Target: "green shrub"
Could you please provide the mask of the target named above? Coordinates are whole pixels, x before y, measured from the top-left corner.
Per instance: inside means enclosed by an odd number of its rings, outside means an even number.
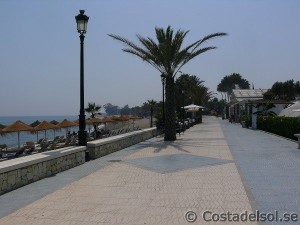
[[[296,140],[298,139],[293,135],[300,132],[300,118],[298,117],[282,117],[262,116],[258,116],[257,119],[257,128],[262,130],[282,136],[288,138]]]
[[[246,122],[246,126],[251,126],[252,124],[252,116],[250,115],[240,115],[240,122],[245,121]]]

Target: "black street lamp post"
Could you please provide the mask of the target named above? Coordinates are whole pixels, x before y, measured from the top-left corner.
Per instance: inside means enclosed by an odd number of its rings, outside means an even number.
[[[87,26],[89,18],[88,16],[84,15],[85,10],[80,10],[80,14],[76,15],[75,17],[77,25],[77,29],[78,33],[80,33],[80,80],[80,105],[79,126],[79,130],[78,134],[79,138],[79,145],[81,146],[85,146],[87,145],[87,141],[85,128],[86,128],[85,120],[84,99],[84,38],[85,38],[84,34],[85,34],[87,30]]]
[[[162,73],[161,75],[162,87],[162,91],[163,97],[162,101],[163,101],[162,109],[163,125],[165,125],[165,108],[164,110],[165,106],[164,108],[165,102],[165,86],[166,78],[165,74]]]

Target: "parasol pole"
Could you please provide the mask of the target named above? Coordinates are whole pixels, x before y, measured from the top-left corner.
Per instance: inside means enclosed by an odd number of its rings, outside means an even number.
[[[18,132],[18,149],[20,149],[20,132],[18,130],[17,134]]]

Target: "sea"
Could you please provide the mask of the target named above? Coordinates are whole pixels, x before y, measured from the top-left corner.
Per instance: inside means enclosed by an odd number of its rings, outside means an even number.
[[[49,122],[53,120],[60,122],[66,119],[71,121],[75,121],[80,117],[76,116],[68,115],[70,116],[7,116],[9,117],[4,116],[0,116],[0,124],[2,124],[6,126],[10,125],[18,120],[20,120],[25,123],[29,125],[37,120],[41,122],[45,120]],[[62,135],[66,136],[66,132],[68,131],[73,132],[74,130],[77,134],[79,128],[77,127],[72,127],[67,130],[66,129],[62,129],[54,131],[52,130],[47,130],[45,135],[45,131],[39,131],[38,133],[32,134],[29,132],[20,132],[20,146],[24,146],[22,145],[28,141],[32,141],[37,142],[40,138],[44,138],[46,134],[46,136],[49,140],[54,139],[55,136],[62,136]],[[0,135],[0,144],[5,144],[9,147],[7,148],[17,147],[18,145],[18,137],[16,132],[14,133],[10,133],[6,134],[3,136]],[[88,126],[87,124],[87,128],[88,130]]]

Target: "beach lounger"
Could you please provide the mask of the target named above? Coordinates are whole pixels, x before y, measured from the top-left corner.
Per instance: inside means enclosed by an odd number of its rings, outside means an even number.
[[[7,151],[7,145],[5,144],[1,144],[0,147],[0,158],[2,158],[2,154],[3,156],[2,151]]]
[[[35,148],[35,143],[33,141],[29,141],[24,144],[24,148],[27,149]]]
[[[37,144],[41,144],[44,140],[46,138],[42,138],[38,140]]]
[[[26,155],[30,155],[34,152],[35,148],[32,148],[28,149],[25,153]]]
[[[56,136],[53,140],[52,142],[55,142],[59,140],[60,138],[60,136]]]
[[[50,144],[47,140],[46,143],[44,140],[42,143],[41,141],[40,148],[39,147],[38,152],[42,152],[46,151],[48,147]]]
[[[19,157],[23,155],[25,151],[25,148],[23,147],[21,148],[16,152],[14,153],[8,153],[3,155],[2,158],[11,159]]]
[[[0,152],[3,151],[7,151],[7,145],[5,144],[1,144],[0,147]]]

